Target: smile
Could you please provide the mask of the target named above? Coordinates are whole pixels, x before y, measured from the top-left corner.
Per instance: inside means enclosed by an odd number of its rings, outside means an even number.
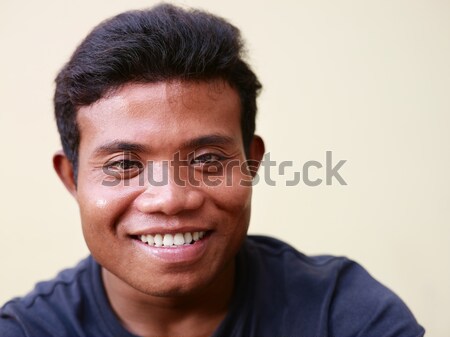
[[[186,245],[190,245],[204,238],[206,234],[203,230],[199,232],[190,232],[171,234],[140,235],[139,238],[141,241],[151,246],[158,247],[176,247]]]

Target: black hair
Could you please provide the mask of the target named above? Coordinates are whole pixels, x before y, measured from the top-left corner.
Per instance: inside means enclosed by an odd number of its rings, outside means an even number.
[[[90,105],[103,97],[113,90],[129,82],[140,82],[149,83],[179,79],[184,80],[204,80],[223,79],[238,92],[241,103],[241,128],[245,151],[247,155],[255,131],[256,101],[261,85],[256,76],[244,60],[244,45],[239,30],[223,19],[200,10],[187,10],[168,4],[162,4],[147,10],[139,10],[122,13],[103,22],[92,30],[75,51],[69,61],[57,75],[54,99],[55,116],[64,152],[73,166],[75,182],[77,178],[78,150],[80,135],[76,120],[77,110],[81,107]]]

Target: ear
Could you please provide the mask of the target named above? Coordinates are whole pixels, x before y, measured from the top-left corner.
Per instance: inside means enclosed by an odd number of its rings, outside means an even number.
[[[60,150],[54,154],[53,159],[53,166],[60,179],[63,183],[68,191],[76,198],[76,183],[74,179],[72,163],[69,160],[65,155],[62,150]]]
[[[259,168],[262,159],[265,152],[265,147],[264,142],[260,136],[255,135],[250,146],[249,156],[248,161],[249,165],[249,169],[253,177],[255,176]]]

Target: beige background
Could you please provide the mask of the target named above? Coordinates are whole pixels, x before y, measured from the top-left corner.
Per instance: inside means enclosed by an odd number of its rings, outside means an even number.
[[[332,150],[334,158],[348,160],[340,171],[349,185],[284,187],[282,183],[293,174],[294,169],[288,170],[288,177],[278,177],[278,187],[260,184],[256,187],[251,232],[269,234],[284,239],[308,254],[327,253],[352,257],[403,298],[431,336],[450,336],[449,309],[450,303],[450,116],[450,4],[449,0],[317,1],[199,1],[177,2],[202,7],[227,18],[240,27],[248,43],[250,60],[265,87],[259,102],[258,132],[263,136],[274,160],[293,160],[297,172],[307,160],[324,161],[325,151]],[[24,294],[39,280],[50,278],[61,268],[71,266],[88,253],[81,235],[76,205],[52,172],[51,155],[60,146],[52,113],[53,78],[79,42],[91,28],[101,20],[126,9],[149,7],[154,1],[90,1],[27,1],[1,0],[0,5],[0,94],[1,188],[0,237],[1,303],[13,296]],[[323,172],[317,171],[314,176],[323,177]]]

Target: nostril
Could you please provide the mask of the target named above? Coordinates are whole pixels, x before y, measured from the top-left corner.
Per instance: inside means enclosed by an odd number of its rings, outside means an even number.
[[[204,202],[204,197],[201,191],[185,188],[181,189],[177,187],[175,187],[173,183],[166,186],[150,187],[135,200],[138,210],[144,213],[162,213],[168,215],[175,215],[181,212],[194,210],[200,208]]]

